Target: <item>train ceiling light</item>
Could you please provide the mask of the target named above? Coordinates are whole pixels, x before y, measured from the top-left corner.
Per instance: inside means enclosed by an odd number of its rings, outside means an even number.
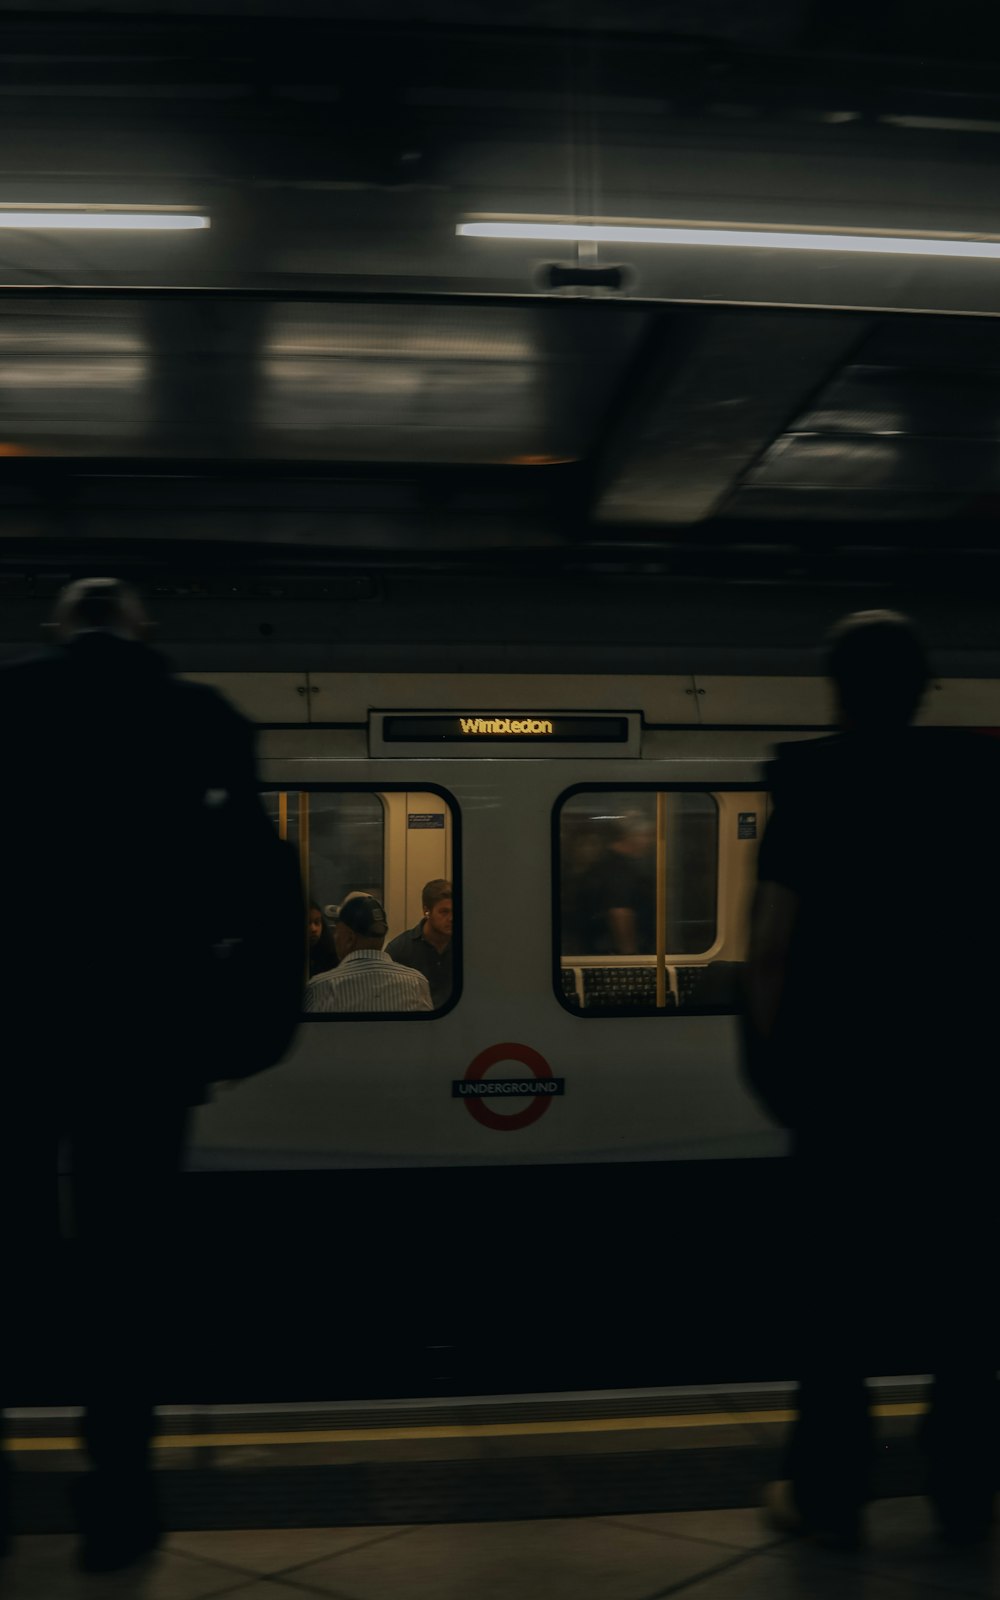
[[[570,222],[533,218],[501,220],[472,220],[456,225],[458,236],[492,239],[585,244],[665,245],[810,251],[833,251],[866,254],[916,255],[1000,260],[1000,236],[972,233],[917,233],[897,231],[767,228],[756,226],[679,223]]]

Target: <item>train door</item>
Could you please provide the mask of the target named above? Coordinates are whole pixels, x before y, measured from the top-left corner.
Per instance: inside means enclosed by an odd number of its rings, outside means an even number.
[[[422,916],[422,890],[427,883],[440,879],[453,882],[453,856],[451,811],[444,797],[436,792],[414,791],[379,793],[386,821],[385,907],[391,928],[396,930],[417,925]]]

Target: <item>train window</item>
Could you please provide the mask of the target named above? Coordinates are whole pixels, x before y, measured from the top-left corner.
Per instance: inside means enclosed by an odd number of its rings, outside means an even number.
[[[454,859],[457,812],[441,792],[330,786],[264,792],[264,804],[279,834],[298,849],[308,913],[304,939],[305,1013],[319,1017],[427,1016],[450,1008],[458,998],[460,962],[455,929]]]
[[[643,787],[625,790],[571,790],[556,808],[555,839],[558,894],[556,995],[568,1009],[587,1015],[734,1008],[738,998],[738,975],[746,952],[747,914],[755,876],[758,835],[763,829],[767,796],[755,792]]]

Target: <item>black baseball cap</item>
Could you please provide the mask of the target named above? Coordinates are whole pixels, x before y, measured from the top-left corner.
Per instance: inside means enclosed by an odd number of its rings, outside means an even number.
[[[360,937],[371,938],[384,937],[388,930],[386,915],[381,903],[371,895],[357,894],[346,899],[341,905],[337,914],[336,920],[343,923]]]

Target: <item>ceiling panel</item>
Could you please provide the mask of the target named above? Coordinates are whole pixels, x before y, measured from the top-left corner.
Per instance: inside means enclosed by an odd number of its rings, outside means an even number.
[[[30,454],[52,442],[61,453],[85,453],[110,436],[120,442],[123,453],[141,444],[153,421],[151,402],[152,360],[140,308],[133,304],[89,303],[82,301],[55,305],[37,302],[26,308],[0,304],[0,446],[6,455]]]
[[[595,511],[599,521],[650,525],[699,523],[710,519],[769,443],[804,395],[841,368],[869,327],[868,319],[826,312],[796,315],[790,338],[786,313],[744,310],[737,316],[690,309],[684,318],[664,322],[661,338],[650,342],[644,374],[606,439],[600,473],[604,483]]]
[[[643,333],[646,319],[625,308],[599,311],[589,306],[524,307],[418,304],[394,305],[159,299],[132,302],[124,299],[27,304],[11,298],[0,302],[0,445],[6,454],[244,460],[539,464],[586,457]]]
[[[946,491],[960,486],[967,491],[1000,488],[1000,443],[993,440],[871,437],[845,440],[817,435],[787,435],[777,442],[746,480],[747,487],[895,492]]]
[[[967,519],[978,517],[1000,490],[1000,324],[994,319],[896,317],[873,319],[850,360],[801,405],[786,429],[770,442],[744,476],[723,510],[726,519],[839,522],[880,521]]]
[[[392,301],[219,294],[116,295],[0,298],[0,458],[152,461],[175,473],[191,462],[231,464],[234,470],[356,464],[368,474],[350,501],[354,512],[383,514],[392,485],[371,466],[445,468],[578,464],[579,517],[586,523],[588,483],[592,526],[618,541],[632,528],[698,527],[707,536],[714,520],[893,521],[976,516],[1000,490],[1000,346],[992,321],[857,318],[850,314],[697,307],[650,308],[604,301],[481,302],[468,298]],[[419,520],[427,504],[415,488],[399,511]],[[309,511],[345,519],[328,495]],[[4,493],[19,495],[27,479],[7,471]],[[517,474],[534,495],[546,475]],[[274,510],[287,522],[294,510],[287,498]],[[33,480],[43,501],[49,487],[38,473]],[[305,537],[289,523],[281,538]]]
[[[573,314],[546,315],[544,308],[487,308],[471,305],[447,307],[286,306],[274,309],[263,338],[257,434],[267,453],[318,458],[472,463],[578,459],[590,452],[599,423],[644,332],[642,318],[605,316],[583,305]]]
[[[907,371],[875,365],[852,365],[823,392],[821,402],[801,415],[790,431],[806,433],[890,434],[919,435],[939,438],[959,436],[982,439],[1000,439],[1000,367],[975,370],[937,369],[930,367]]]

